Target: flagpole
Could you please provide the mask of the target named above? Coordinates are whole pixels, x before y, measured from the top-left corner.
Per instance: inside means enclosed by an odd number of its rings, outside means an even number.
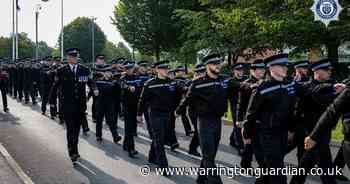
[[[16,49],[15,52],[16,50],[15,56],[16,54],[15,58],[18,59],[18,0],[16,0],[16,29],[15,27],[16,31],[15,29],[16,33],[16,40],[15,41]]]
[[[64,10],[63,12],[64,8],[63,0],[61,0],[61,61],[63,61],[64,53],[64,30],[63,32],[64,28],[64,23],[63,18],[64,14],[63,16]]]
[[[15,1],[17,0],[13,0],[12,3],[12,61],[15,61]]]

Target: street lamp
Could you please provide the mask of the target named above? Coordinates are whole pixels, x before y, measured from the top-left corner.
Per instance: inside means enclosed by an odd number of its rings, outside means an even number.
[[[35,58],[38,59],[39,48],[38,39],[38,20],[40,11],[42,8],[40,4],[37,4],[36,11],[35,10],[36,24],[36,45]]]

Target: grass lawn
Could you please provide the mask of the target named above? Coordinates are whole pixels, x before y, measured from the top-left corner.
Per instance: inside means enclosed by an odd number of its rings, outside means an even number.
[[[332,132],[332,140],[337,142],[341,142],[344,138],[343,132],[342,131],[343,129],[341,121],[339,121],[336,127]],[[232,121],[232,113],[230,107],[230,105],[228,111],[225,115],[225,118],[231,121]]]

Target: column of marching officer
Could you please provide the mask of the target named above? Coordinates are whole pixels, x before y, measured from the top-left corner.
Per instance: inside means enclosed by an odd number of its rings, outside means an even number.
[[[251,168],[254,156],[260,168],[283,168],[285,155],[297,148],[298,167],[308,171],[316,165],[325,171],[336,166],[343,168],[349,161],[345,155],[349,153],[349,124],[347,111],[343,112],[345,140],[333,163],[329,145],[331,138],[331,130],[341,117],[333,114],[336,118],[327,119],[321,115],[327,111],[337,97],[349,90],[349,81],[338,82],[333,79],[331,59],[324,59],[311,63],[304,61],[290,63],[287,54],[277,54],[264,59],[257,59],[248,65],[249,75],[244,75],[248,64],[238,63],[231,66],[231,75],[225,76],[221,71],[225,64],[222,56],[218,54],[211,54],[205,57],[191,70],[193,76],[187,77],[188,69],[182,66],[171,69],[171,63],[166,60],[153,63],[146,61],[137,62],[123,58],[117,58],[109,62],[105,61],[104,55],[97,55],[94,66],[90,69],[80,62],[78,48],[66,49],[66,58],[63,63],[59,57],[48,57],[38,60],[27,58],[12,62],[1,59],[0,76],[0,86],[4,111],[9,112],[6,94],[26,104],[30,102],[35,106],[40,95],[42,115],[46,115],[48,109],[51,119],[58,118],[60,123],[67,127],[67,144],[69,156],[74,164],[80,159],[78,147],[79,135],[81,131],[87,136],[90,131],[87,118],[87,100],[92,100],[92,118],[96,126],[96,141],[103,142],[102,128],[104,120],[112,133],[114,143],[118,144],[123,139],[122,146],[131,158],[136,158],[138,153],[135,147],[138,123],[145,123],[151,140],[148,162],[164,168],[169,166],[164,146],[168,144],[173,152],[179,147],[175,129],[177,116],[181,119],[186,135],[192,137],[189,147],[189,154],[202,158],[200,168],[216,168],[215,162],[222,133],[222,119],[227,110],[231,110],[233,127],[229,142],[237,151],[241,158],[240,167]],[[278,184],[288,183],[285,175],[269,175],[258,178],[255,183]],[[204,176],[198,176],[197,183],[222,183],[220,176],[214,173]],[[343,175],[320,175],[323,184],[336,184],[336,179],[347,180]],[[118,134],[118,119],[124,119],[124,138]],[[305,183],[306,176],[293,176],[291,184]],[[334,126],[325,126],[327,120]],[[290,68],[294,72],[287,72]]]

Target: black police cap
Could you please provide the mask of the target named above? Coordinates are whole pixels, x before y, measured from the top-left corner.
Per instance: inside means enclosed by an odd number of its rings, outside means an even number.
[[[235,70],[240,70],[244,68],[244,64],[242,63],[237,63],[233,65],[232,64],[232,69]]]
[[[201,64],[197,64],[195,67],[194,72],[199,73],[205,72],[206,70],[205,65]]]
[[[309,61],[308,60],[304,60],[302,61],[298,61],[294,63],[294,68],[308,68],[309,66]]]
[[[257,59],[253,61],[250,65],[250,69],[264,69],[266,67],[264,62],[265,61],[261,59]]]
[[[170,61],[168,60],[165,60],[161,61],[154,63],[154,68],[165,69],[169,69],[170,66],[169,65]]]
[[[73,57],[77,57],[80,52],[80,49],[76,48],[70,48],[66,49],[66,54]]]
[[[274,65],[287,66],[289,63],[288,54],[280,54],[276,55],[269,57],[264,60],[267,67],[274,66]]]
[[[208,55],[202,59],[202,63],[205,65],[210,64],[221,64],[219,63],[223,62],[223,60],[220,54],[211,54],[209,55]]]
[[[311,67],[312,71],[315,71],[320,69],[324,69],[328,70],[332,68],[331,61],[330,59],[326,58],[327,59],[322,59],[316,62],[311,64]]]

